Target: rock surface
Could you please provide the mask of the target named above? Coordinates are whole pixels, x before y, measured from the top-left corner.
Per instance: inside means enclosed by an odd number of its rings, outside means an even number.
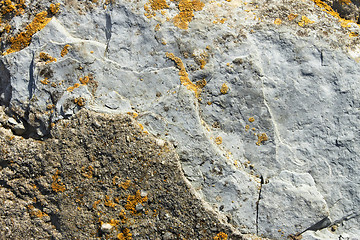
[[[1,121],[4,126],[25,137],[45,139],[57,125],[83,108],[112,115],[128,113],[134,116],[144,130],[173,144],[181,162],[181,168],[197,199],[201,199],[236,229],[244,233],[253,233],[266,237],[282,239],[302,233],[303,239],[337,239],[341,236],[355,238],[360,235],[360,167],[359,163],[360,147],[356,140],[360,137],[359,50],[358,1],[327,1],[329,5],[319,0],[295,1],[209,1],[151,1],[59,1],[59,11],[48,6],[48,1],[27,2],[25,14],[8,18],[8,24],[15,27],[8,32],[4,30],[3,55],[0,64],[1,77],[0,84],[1,103],[12,120]],[[39,28],[32,36],[28,47],[15,52],[13,40],[21,30],[30,35],[29,20],[43,10],[47,11],[48,20],[44,19],[35,25]],[[332,223],[322,229],[310,229],[326,216]],[[164,232],[163,238],[171,239],[173,233]],[[156,143],[161,149],[166,143],[157,139]],[[5,165],[0,171],[8,171]]]
[[[229,226],[221,221],[221,217],[211,211],[209,206],[196,198],[188,182],[181,171],[179,159],[171,144],[167,143],[161,147],[156,144],[156,139],[142,130],[136,121],[129,116],[120,115],[112,116],[82,110],[72,118],[60,121],[50,132],[52,138],[42,141],[36,141],[15,136],[8,130],[1,129],[0,142],[1,149],[0,156],[2,169],[0,173],[1,184],[0,195],[0,239],[148,239],[165,239],[166,236],[173,235],[172,239],[210,239],[221,233],[226,234],[231,239],[245,239]],[[144,207],[138,211],[139,203]]]

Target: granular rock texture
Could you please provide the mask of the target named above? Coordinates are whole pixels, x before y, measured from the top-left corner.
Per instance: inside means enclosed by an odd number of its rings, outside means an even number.
[[[231,229],[220,222],[215,214],[204,208],[200,200],[196,198],[187,184],[179,166],[179,160],[171,144],[145,133],[130,116],[99,114],[86,111],[81,111],[71,119],[60,121],[51,131],[51,137],[43,141],[36,141],[15,136],[1,128],[0,145],[1,163],[0,176],[0,239],[212,239],[220,233],[228,235],[229,239],[244,239],[239,235],[234,235]]]

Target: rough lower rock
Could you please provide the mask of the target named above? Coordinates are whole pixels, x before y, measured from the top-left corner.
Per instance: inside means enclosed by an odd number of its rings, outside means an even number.
[[[215,213],[199,199],[196,198],[188,182],[181,171],[179,159],[170,142],[161,147],[156,144],[157,139],[142,130],[136,121],[129,116],[100,114],[82,110],[70,119],[61,121],[50,131],[51,137],[43,141],[36,141],[15,136],[8,130],[1,129],[0,142],[1,166],[0,177],[1,181],[0,196],[0,239],[157,239],[212,239],[220,233],[225,235],[230,239],[245,239]],[[137,209],[138,203],[143,206],[141,210]]]
[[[0,65],[1,74],[0,87],[1,104],[17,124],[13,125],[2,121],[2,125],[17,131],[14,126],[24,126],[25,132],[21,133],[24,137],[46,138],[60,120],[71,116],[82,108],[113,114],[130,113],[141,123],[144,130],[171,142],[180,158],[181,166],[197,197],[202,199],[237,229],[244,233],[255,233],[278,239],[301,233],[304,239],[312,239],[318,232],[324,239],[337,238],[341,236],[356,237],[360,235],[359,162],[360,148],[356,141],[360,136],[359,60],[360,54],[358,40],[360,31],[356,19],[358,1],[327,1],[329,5],[319,0],[295,1],[262,1],[252,2],[236,0],[203,2],[199,1],[155,1],[59,1],[58,11],[47,5],[49,1],[26,2],[28,9],[25,14],[9,18],[8,22],[14,29],[4,33],[3,55]],[[47,11],[47,17],[39,24],[27,47],[15,52],[11,39],[21,31],[29,35],[29,20],[41,11]],[[327,216],[331,221],[329,228],[319,229],[314,233],[308,228]],[[348,12],[338,14],[343,8]]]

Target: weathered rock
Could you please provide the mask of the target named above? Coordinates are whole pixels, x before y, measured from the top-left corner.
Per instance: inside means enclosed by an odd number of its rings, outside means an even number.
[[[179,155],[183,171],[199,198],[212,206],[214,211],[218,211],[236,228],[245,233],[256,233],[275,238],[283,238],[303,231],[326,216],[338,227],[335,231],[324,229],[319,231],[325,239],[346,234],[350,237],[359,236],[360,193],[358,188],[360,167],[357,160],[360,150],[357,140],[360,136],[359,64],[359,27],[355,22],[341,18],[356,19],[358,1],[351,2],[327,1],[339,11],[345,10],[339,15],[321,1],[259,1],[255,4],[239,1],[213,2],[185,1],[178,2],[146,1],[119,1],[106,5],[87,2],[82,5],[75,1],[61,6],[60,10],[43,29],[32,36],[31,44],[25,49],[3,56],[0,65],[1,76],[0,87],[1,102],[11,117],[22,120],[27,131],[22,135],[40,138],[48,135],[52,125],[61,119],[69,117],[84,107],[101,112],[133,114],[146,130],[171,142]],[[44,61],[40,56],[43,51],[58,61]],[[46,9],[46,1],[39,1],[37,7]],[[37,10],[29,3],[29,16]],[[62,57],[61,53],[68,44],[68,53]],[[11,20],[11,25],[21,20],[20,16]],[[181,19],[185,11],[191,18]],[[94,126],[101,129],[101,124],[95,121]],[[163,140],[157,140],[157,146],[161,147]],[[307,230],[302,236],[311,238]],[[126,138],[126,142],[131,143],[134,139]],[[5,42],[6,52],[10,44]]]
[[[169,232],[173,238],[200,239],[211,239],[221,232],[227,234],[230,239],[245,239],[233,228],[200,199],[196,198],[193,190],[181,171],[179,159],[171,145],[167,143],[161,148],[156,143],[156,138],[144,132],[132,118],[126,115],[110,115],[90,112],[84,109],[68,120],[61,120],[51,131],[51,137],[43,141],[37,141],[12,135],[11,131],[0,128],[0,177],[1,181],[0,196],[0,239],[120,239],[124,237],[136,239],[155,239],[163,236],[163,232]],[[95,126],[94,122],[102,123],[100,127]],[[142,205],[142,211],[138,212],[138,205]],[[127,135],[131,138],[130,142],[125,141]],[[198,231],[194,231],[195,226],[199,226]],[[216,230],[212,230],[215,224]]]

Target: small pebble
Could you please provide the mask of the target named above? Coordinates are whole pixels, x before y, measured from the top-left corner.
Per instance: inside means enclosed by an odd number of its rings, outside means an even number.
[[[108,233],[112,230],[113,226],[111,224],[107,223],[103,223],[101,226],[101,231],[105,233]]]

